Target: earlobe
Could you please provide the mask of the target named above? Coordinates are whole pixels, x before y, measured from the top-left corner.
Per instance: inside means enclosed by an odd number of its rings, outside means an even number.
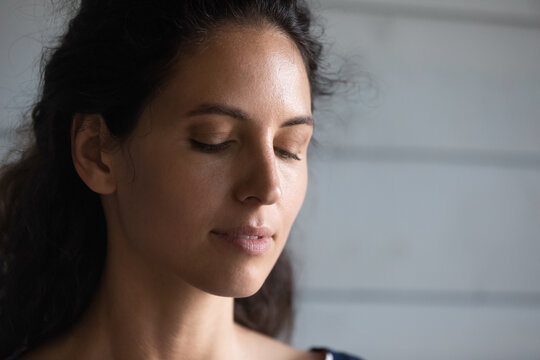
[[[85,184],[94,192],[104,195],[114,193],[116,189],[116,185],[114,175],[112,163],[112,154],[106,151],[105,145],[110,139],[109,131],[102,116],[98,114],[86,114],[76,113],[73,118],[71,130],[71,150],[73,163],[77,172]]]

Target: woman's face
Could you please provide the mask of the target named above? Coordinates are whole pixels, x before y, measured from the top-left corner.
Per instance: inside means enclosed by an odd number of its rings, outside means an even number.
[[[242,297],[251,295],[258,290],[274,265],[284,246],[294,220],[304,199],[307,182],[307,151],[312,132],[310,88],[304,64],[296,46],[287,36],[271,28],[229,27],[222,30],[187,58],[180,60],[172,77],[142,113],[136,128],[122,150],[112,155],[116,172],[116,191],[113,195],[116,224],[108,225],[118,236],[109,240],[117,242],[126,254],[131,254],[153,269],[174,274],[178,279],[207,292],[223,296]]]

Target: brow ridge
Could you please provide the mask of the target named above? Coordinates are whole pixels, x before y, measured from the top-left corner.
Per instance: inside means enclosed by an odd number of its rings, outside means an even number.
[[[213,114],[218,115],[224,115],[242,121],[253,121],[253,119],[245,112],[241,109],[221,104],[213,103],[204,103],[191,110],[186,115],[190,117],[196,116]],[[312,116],[299,116],[287,120],[280,125],[281,128],[286,127],[305,124],[313,127],[314,122]]]

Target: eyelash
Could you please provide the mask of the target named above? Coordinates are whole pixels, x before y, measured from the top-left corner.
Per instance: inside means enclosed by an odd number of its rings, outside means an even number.
[[[208,144],[204,143],[191,139],[190,140],[191,144],[195,149],[204,153],[217,153],[228,148],[232,142],[228,141],[218,144]],[[279,148],[275,148],[275,152],[283,159],[290,159],[298,161],[301,161],[301,159],[298,155]]]

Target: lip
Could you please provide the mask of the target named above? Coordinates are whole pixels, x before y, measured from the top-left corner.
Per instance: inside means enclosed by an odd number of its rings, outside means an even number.
[[[210,233],[220,239],[235,245],[249,255],[262,255],[269,249],[272,244],[273,238],[273,233],[269,228],[263,227],[241,226],[233,228],[214,230]]]

